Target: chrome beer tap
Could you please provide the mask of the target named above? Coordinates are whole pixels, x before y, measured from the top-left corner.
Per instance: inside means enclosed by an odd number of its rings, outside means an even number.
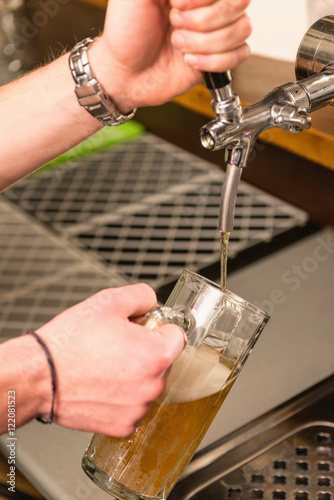
[[[217,150],[225,148],[226,174],[222,191],[219,224],[220,232],[231,232],[233,228],[234,214],[237,192],[242,170],[247,164],[249,156],[258,137],[264,130],[277,127],[292,133],[298,133],[309,128],[311,124],[310,113],[326,105],[333,103],[334,97],[334,15],[324,17],[311,26],[305,35],[298,49],[296,60],[296,82],[287,83],[275,88],[260,101],[247,107],[242,107],[238,96],[232,91],[232,79],[229,72],[220,74],[210,73],[204,75],[206,84],[213,98],[212,103],[216,118],[201,128],[200,135],[202,145],[209,150]]]

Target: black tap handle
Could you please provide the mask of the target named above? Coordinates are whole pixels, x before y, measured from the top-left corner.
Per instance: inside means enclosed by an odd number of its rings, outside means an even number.
[[[211,90],[222,88],[230,84],[232,80],[229,70],[225,72],[220,73],[210,72],[204,72],[204,77],[205,83],[208,89]]]

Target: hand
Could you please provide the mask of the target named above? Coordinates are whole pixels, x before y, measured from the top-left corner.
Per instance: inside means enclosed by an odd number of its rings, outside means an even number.
[[[171,364],[181,352],[185,344],[185,337],[180,328],[174,325],[166,325],[155,330],[151,330],[134,322],[132,318],[142,315],[156,305],[156,297],[154,292],[148,285],[140,284],[104,290],[81,303],[62,313],[37,331],[48,347],[53,357],[57,379],[57,385],[54,422],[65,427],[123,437],[133,433],[137,423],[146,413],[151,402],[160,396],[165,388],[166,374]]]
[[[232,68],[247,58],[249,51],[245,41],[251,31],[249,20],[244,11],[250,0],[171,0],[172,9],[168,0],[109,0],[103,35],[91,48],[91,62],[98,78],[102,83],[107,93],[112,96],[121,110],[125,112],[136,107],[158,105],[186,92],[202,80],[202,71],[221,72]]]

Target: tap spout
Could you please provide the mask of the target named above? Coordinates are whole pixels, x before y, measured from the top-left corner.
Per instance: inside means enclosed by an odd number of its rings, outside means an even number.
[[[242,172],[242,168],[237,166],[233,164],[227,164],[225,179],[223,185],[222,189],[220,209],[219,216],[219,231],[224,232],[230,233],[233,229],[235,210],[237,195],[238,188]]]
[[[219,216],[219,230],[222,232],[226,232],[230,233],[233,229],[236,202],[237,198],[237,192],[243,168],[247,161],[247,158],[250,150],[249,145],[246,141],[235,145],[231,145],[226,148],[225,155],[225,161],[227,165],[225,176],[222,189]]]

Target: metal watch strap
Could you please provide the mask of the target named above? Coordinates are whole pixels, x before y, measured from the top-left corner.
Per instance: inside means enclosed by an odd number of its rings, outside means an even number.
[[[133,110],[127,114],[123,114],[118,111],[110,98],[105,92],[100,84],[97,80],[90,66],[88,58],[88,47],[95,40],[91,38],[87,38],[74,46],[70,53],[69,60],[69,64],[72,75],[75,82],[75,91],[79,104],[83,107],[94,117],[105,125],[114,126],[122,124],[133,118],[136,110]]]

